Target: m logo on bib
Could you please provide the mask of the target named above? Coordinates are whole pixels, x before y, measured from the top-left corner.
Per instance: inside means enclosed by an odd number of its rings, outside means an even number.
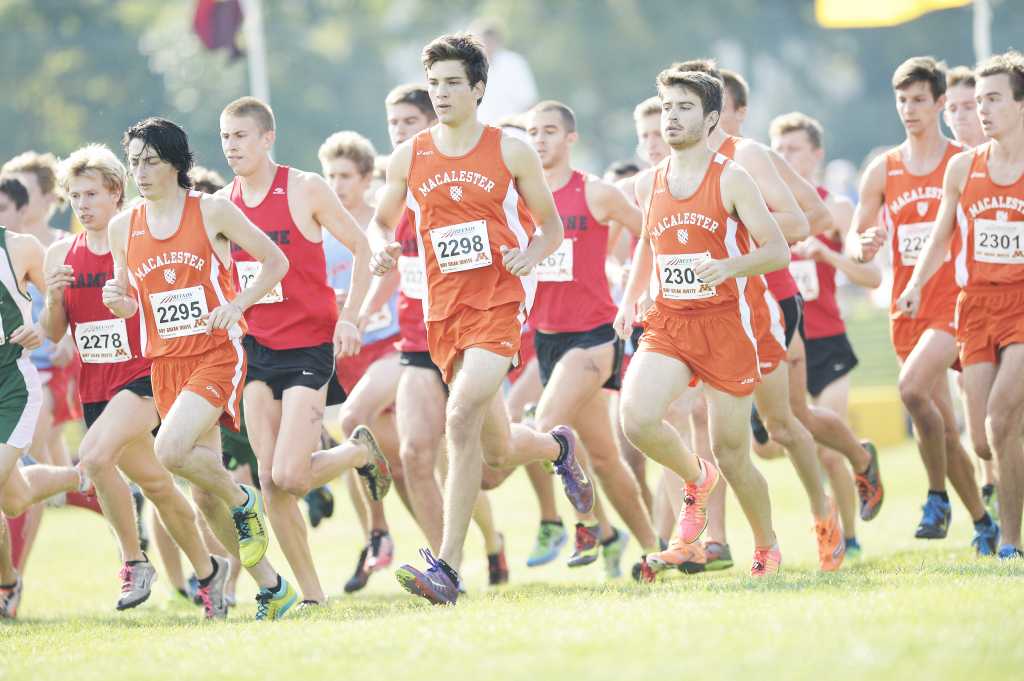
[[[449,188],[449,192],[452,199],[457,202],[461,201],[463,190],[461,186],[455,185]]]
[[[917,203],[917,211],[920,217],[924,217],[928,211],[928,203],[923,201]]]
[[[163,272],[164,280],[169,284],[174,284],[176,280],[176,272],[171,268],[166,268]]]
[[[684,229],[681,229],[676,232],[677,240],[682,244],[687,244],[689,239],[688,234],[688,230]]]

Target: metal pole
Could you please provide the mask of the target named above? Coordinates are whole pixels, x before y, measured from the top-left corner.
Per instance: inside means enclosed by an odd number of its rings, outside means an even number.
[[[992,11],[989,0],[974,0],[973,29],[973,42],[976,61],[980,62],[988,58],[992,54],[991,37]]]
[[[244,18],[243,28],[246,40],[246,50],[249,76],[249,87],[251,95],[270,105],[270,86],[268,77],[262,6],[262,0],[241,0]]]

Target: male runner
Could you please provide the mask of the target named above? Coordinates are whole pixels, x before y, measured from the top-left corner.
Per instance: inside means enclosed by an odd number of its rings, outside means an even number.
[[[289,260],[289,269],[281,281],[246,311],[248,333],[243,342],[249,367],[244,394],[248,434],[259,461],[262,489],[267,496],[271,524],[302,592],[304,607],[327,603],[309,549],[306,525],[297,501],[320,483],[312,465],[312,453],[320,447],[321,427],[328,383],[332,379],[335,355],[351,356],[360,348],[356,318],[370,277],[367,267],[370,251],[362,231],[321,176],[276,164],[269,154],[277,134],[273,112],[267,104],[253,97],[243,97],[225,106],[220,121],[222,151],[237,177],[217,195],[230,198],[246,217],[276,243]],[[339,317],[334,292],[327,283],[322,234],[325,228],[355,254],[353,283]],[[357,453],[368,448],[373,454],[360,471],[375,497],[386,492],[387,467],[369,429],[354,430],[349,448]],[[244,247],[233,252],[243,289],[259,275],[260,265]]]
[[[1021,558],[1021,524],[1024,465],[1020,429],[1024,400],[1024,383],[1020,379],[1024,365],[1024,323],[1021,291],[1024,286],[1024,144],[1024,54],[1012,50],[983,61],[976,70],[976,100],[983,131],[992,140],[976,149],[955,155],[948,163],[942,189],[942,199],[934,227],[895,308],[913,319],[928,320],[928,288],[942,281],[944,262],[952,241],[957,247],[954,263],[956,282],[962,289],[957,300],[956,327],[959,356],[964,372],[968,427],[976,452],[985,459],[994,451],[999,463],[999,509],[1003,538],[997,554],[1002,559]],[[974,546],[983,554],[994,533],[982,534],[979,529]],[[972,503],[977,497],[977,487],[965,487],[960,498],[971,492]],[[930,110],[927,102],[935,93],[926,93],[921,107]]]
[[[59,183],[84,229],[78,235],[58,241],[48,248],[44,265],[46,276],[46,304],[39,323],[51,340],[59,341],[70,329],[83,363],[78,385],[88,429],[79,447],[80,465],[95,486],[105,516],[119,541],[124,565],[121,571],[122,591],[117,610],[132,608],[147,600],[157,573],[141,548],[132,495],[116,467],[136,483],[155,506],[173,538],[191,560],[199,581],[198,598],[202,601],[207,618],[225,617],[224,587],[230,568],[227,559],[209,554],[197,529],[195,511],[154,456],[152,432],[160,423],[153,401],[149,361],[141,355],[138,320],[114,318],[102,302],[102,285],[114,274],[107,234],[108,223],[123,204],[127,172],[108,147],[93,144],[77,150],[61,163]]]
[[[836,298],[836,270],[841,271],[851,283],[869,288],[877,288],[881,282],[881,271],[872,263],[858,263],[843,253],[842,247],[852,219],[853,205],[849,200],[830,194],[819,185],[817,190],[832,213],[836,228],[801,241],[791,247],[793,257],[789,267],[805,302],[804,315],[807,361],[807,393],[816,404],[826,407],[846,420],[849,389],[849,374],[859,362],[850,344]],[[798,112],[792,112],[775,118],[770,125],[771,146],[805,181],[816,182],[825,154],[823,128],[817,120]],[[842,455],[826,447],[819,447],[819,455],[837,501],[843,525],[847,557],[859,557],[861,549],[856,537],[856,490],[853,476]]]
[[[790,256],[786,242],[752,179],[740,167],[708,149],[708,136],[718,123],[722,104],[722,84],[706,74],[669,69],[658,74],[657,83],[662,105],[662,135],[672,151],[667,160],[636,177],[636,195],[645,212],[644,231],[614,325],[621,338],[627,336],[636,313],[637,299],[650,282],[653,260],[657,258],[658,292],[653,307],[646,313],[644,333],[622,390],[621,416],[626,436],[645,454],[675,472],[685,483],[684,502],[676,532],[667,551],[647,555],[641,566],[647,580],[654,578],[650,573],[672,567],[688,572],[704,570],[704,554],[697,542],[707,525],[707,501],[720,476],[717,466],[694,455],[664,418],[670,406],[694,379],[704,381],[709,410],[712,451],[736,492],[753,529],[756,549],[751,574],[759,577],[778,572],[781,556],[771,522],[771,509],[766,482],[750,461],[748,421],[751,395],[760,378],[758,354],[745,290],[750,277],[787,265]]]
[[[947,374],[957,360],[954,313],[958,291],[953,261],[949,256],[922,294],[923,304],[914,317],[906,315],[896,303],[906,286],[934,227],[943,193],[942,184],[949,160],[964,148],[942,135],[939,121],[945,102],[946,66],[930,57],[912,57],[896,68],[892,80],[898,114],[907,134],[904,143],[873,161],[862,178],[854,225],[862,240],[852,240],[855,255],[870,260],[878,251],[878,240],[871,237],[884,233],[891,236],[893,271],[891,329],[893,346],[901,364],[899,387],[901,399],[911,416],[919,450],[928,478],[927,498],[915,536],[922,539],[941,539],[947,535],[952,509],[946,490],[947,476],[975,522],[974,546],[980,555],[995,555],[999,531],[983,505],[970,459],[960,441]],[[881,209],[885,226],[876,228],[876,218]],[[982,458],[991,458],[987,449],[975,449]]]
[[[593,506],[593,488],[574,456],[575,436],[564,425],[545,435],[519,424],[510,425],[499,390],[518,352],[521,326],[533,300],[536,283],[532,268],[557,249],[563,238],[563,228],[536,154],[525,144],[479,122],[476,113],[486,87],[487,63],[481,43],[466,33],[439,37],[424,48],[422,56],[431,99],[440,123],[401,145],[390,158],[387,179],[372,226],[382,241],[401,216],[403,205],[413,212],[425,277],[424,301],[429,353],[451,389],[445,417],[450,461],[444,511],[444,531],[438,560],[427,550],[421,551],[429,566],[425,572],[406,564],[396,575],[406,589],[435,603],[456,603],[459,586],[458,568],[468,525],[481,483],[481,460],[500,469],[543,459],[554,461],[566,491],[576,509],[587,513]],[[399,244],[393,244],[374,255],[374,272],[382,275],[396,266]]]
[[[117,317],[128,319],[139,313],[140,340],[144,356],[152,360],[151,374],[154,402],[162,422],[154,447],[162,465],[192,483],[193,496],[221,543],[248,568],[260,587],[257,599],[257,619],[279,619],[298,600],[294,589],[276,573],[265,557],[268,541],[260,495],[253,487],[236,485],[222,464],[218,421],[238,428],[238,406],[247,367],[240,339],[245,330],[243,312],[273,288],[287,270],[287,260],[278,248],[228,200],[191,191],[188,174],[193,158],[184,129],[163,118],[148,118],[130,127],[122,138],[128,165],[142,199],[130,210],[115,216],[107,230],[115,275],[103,285],[103,302]],[[236,294],[230,259],[230,243],[236,243],[261,260],[262,269],[247,289]]]

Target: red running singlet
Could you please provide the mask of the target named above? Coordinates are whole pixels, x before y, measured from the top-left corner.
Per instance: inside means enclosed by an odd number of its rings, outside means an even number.
[[[805,301],[804,312],[805,335],[808,340],[834,336],[845,332],[845,327],[836,298],[836,269],[827,263],[801,259],[794,252],[789,268]],[[840,241],[823,234],[814,236],[829,249],[838,253],[842,253],[842,245]],[[828,190],[818,186],[817,191],[823,200],[828,197]]]
[[[398,265],[401,283],[399,292],[398,313],[400,336],[397,348],[400,352],[427,352],[428,348],[423,306],[423,298],[425,294],[425,271],[422,258],[420,257],[416,232],[410,217],[411,213],[406,209],[403,213],[395,232],[395,240],[401,244],[401,253]]]

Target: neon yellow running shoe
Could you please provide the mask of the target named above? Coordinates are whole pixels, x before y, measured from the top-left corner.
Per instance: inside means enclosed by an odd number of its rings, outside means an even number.
[[[240,485],[242,490],[246,492],[248,498],[245,504],[231,509],[239,544],[240,561],[244,567],[254,567],[264,556],[269,544],[269,538],[266,530],[265,513],[262,497],[256,489],[247,485]]]
[[[256,596],[257,606],[256,619],[273,621],[283,618],[290,608],[294,606],[298,599],[297,592],[283,577],[279,576],[280,586],[276,591],[262,587]]]

